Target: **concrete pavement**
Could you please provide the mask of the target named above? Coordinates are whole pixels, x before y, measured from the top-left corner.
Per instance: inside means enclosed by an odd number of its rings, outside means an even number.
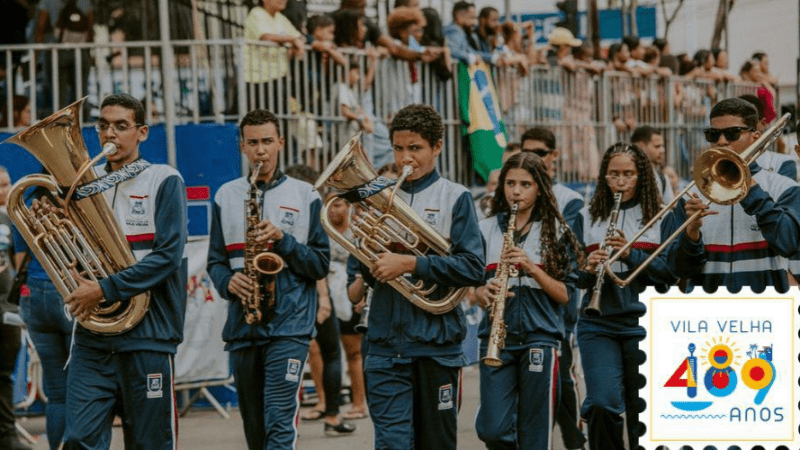
[[[224,419],[214,410],[193,410],[179,419],[179,448],[193,450],[246,449],[241,419],[237,409],[232,409],[230,419]],[[373,430],[369,418],[355,421],[358,428],[353,436],[328,437],[324,436],[324,426],[322,421],[300,421],[298,445],[298,449],[352,450],[372,448]],[[476,436],[474,420],[479,399],[479,378],[477,366],[471,366],[464,369],[463,400],[458,423],[458,435],[459,449],[469,450],[485,448]],[[29,432],[40,437],[34,448],[38,450],[45,450],[49,448],[46,441],[44,416],[24,419],[21,423]],[[114,427],[111,450],[120,450],[124,449],[121,428]],[[564,450],[560,432],[556,429],[554,450]]]

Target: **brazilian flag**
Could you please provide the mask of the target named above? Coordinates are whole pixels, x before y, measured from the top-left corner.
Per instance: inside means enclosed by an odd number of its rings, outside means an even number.
[[[505,125],[502,121],[496,92],[488,65],[482,62],[468,66],[461,61],[458,66],[459,100],[459,105],[462,122],[462,135],[468,135],[474,169],[485,181],[492,170],[499,169],[502,165],[502,155],[507,144],[507,133]]]

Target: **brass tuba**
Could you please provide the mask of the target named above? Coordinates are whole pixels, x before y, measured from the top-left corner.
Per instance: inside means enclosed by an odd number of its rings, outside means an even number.
[[[391,189],[387,188],[360,201],[357,205],[363,210],[361,216],[352,221],[350,227],[354,237],[352,241],[337,231],[330,223],[327,212],[329,205],[338,198],[334,195],[326,201],[321,213],[321,222],[327,234],[365,265],[371,267],[379,253],[388,251],[391,244],[400,244],[419,257],[432,252],[439,255],[449,255],[451,244],[420,218],[406,202],[394,196],[396,191],[410,171]],[[377,174],[370,164],[361,146],[359,133],[351,139],[332,161],[315,183],[314,188],[329,187],[344,191],[352,191],[377,179]],[[468,288],[450,288],[442,299],[432,300],[426,298],[439,289],[436,285],[426,286],[421,280],[414,284],[402,275],[387,283],[419,308],[434,314],[445,314],[458,305]]]
[[[133,265],[136,261],[129,245],[104,195],[94,195],[83,199],[69,200],[74,187],[96,180],[92,167],[100,158],[117,151],[113,145],[108,145],[98,157],[90,160],[81,132],[79,114],[84,100],[81,99],[29,128],[6,140],[21,146],[37,158],[52,176],[38,174],[24,177],[14,184],[9,194],[7,209],[10,217],[61,295],[65,297],[77,288],[78,282],[70,273],[71,269],[92,280],[98,280]],[[112,305],[102,302],[88,319],[79,322],[87,330],[101,334],[118,334],[126,332],[138,324],[146,314],[150,299],[150,293],[144,293]],[[46,212],[30,210],[24,203],[24,192],[31,187],[41,187],[52,193],[56,203],[55,211]]]

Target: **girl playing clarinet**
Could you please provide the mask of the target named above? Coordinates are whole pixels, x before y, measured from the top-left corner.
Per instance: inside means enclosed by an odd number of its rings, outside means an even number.
[[[544,162],[533,153],[520,153],[511,157],[502,168],[489,217],[480,222],[486,253],[486,285],[477,289],[476,295],[482,304],[491,305],[498,314],[485,317],[479,330],[483,360],[480,366],[481,394],[476,426],[479,438],[491,448],[551,449],[554,411],[558,394],[558,345],[563,333],[563,324],[558,311],[559,306],[568,302],[568,293],[574,282],[574,255],[582,255],[579,242],[560,214]],[[491,331],[493,323],[501,319],[505,322],[506,336]],[[506,299],[501,290],[507,285]]]

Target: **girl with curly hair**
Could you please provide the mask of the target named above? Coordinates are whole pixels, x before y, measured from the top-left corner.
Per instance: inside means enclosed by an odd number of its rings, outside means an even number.
[[[476,296],[483,305],[492,305],[501,287],[496,275],[498,265],[505,263],[518,268],[518,277],[509,278],[504,320],[506,325],[505,345],[500,352],[500,366],[480,365],[481,397],[476,424],[478,436],[490,448],[499,448],[550,449],[552,442],[552,431],[555,418],[554,411],[558,394],[558,346],[564,332],[559,307],[566,304],[575,280],[575,259],[583,260],[580,243],[560,213],[545,163],[533,153],[523,152],[510,157],[501,170],[490,216],[479,223],[485,244],[487,267],[486,276],[487,284],[477,289]],[[511,206],[514,202],[518,205],[515,217],[514,245],[503,252],[504,236],[509,226]],[[486,354],[492,319],[487,314],[479,329],[482,357]]]
[[[588,436],[591,449],[623,449],[623,411],[627,422],[629,448],[637,448],[638,436],[644,431],[638,421],[638,365],[643,359],[639,357],[638,343],[645,335],[645,330],[639,324],[639,318],[645,314],[645,305],[639,301],[638,294],[650,285],[666,286],[675,282],[669,252],[662,253],[627,287],[619,287],[607,277],[602,286],[599,317],[590,317],[583,313],[592,296],[597,269],[610,255],[602,249],[614,202],[614,193],[622,192],[622,202],[616,225],[617,234],[609,237],[606,243],[617,251],[626,244],[626,236],[633,236],[660,211],[661,200],[652,166],[643,150],[634,145],[619,142],[608,149],[602,160],[595,193],[589,205],[581,211],[584,228],[582,239],[588,253],[586,266],[578,274],[577,288],[586,289],[577,328],[578,341],[585,377],[587,393],[581,411],[582,417],[588,421]],[[650,252],[658,248],[666,231],[661,229],[662,221],[647,232],[611,268],[615,273],[624,278],[644,261]]]

